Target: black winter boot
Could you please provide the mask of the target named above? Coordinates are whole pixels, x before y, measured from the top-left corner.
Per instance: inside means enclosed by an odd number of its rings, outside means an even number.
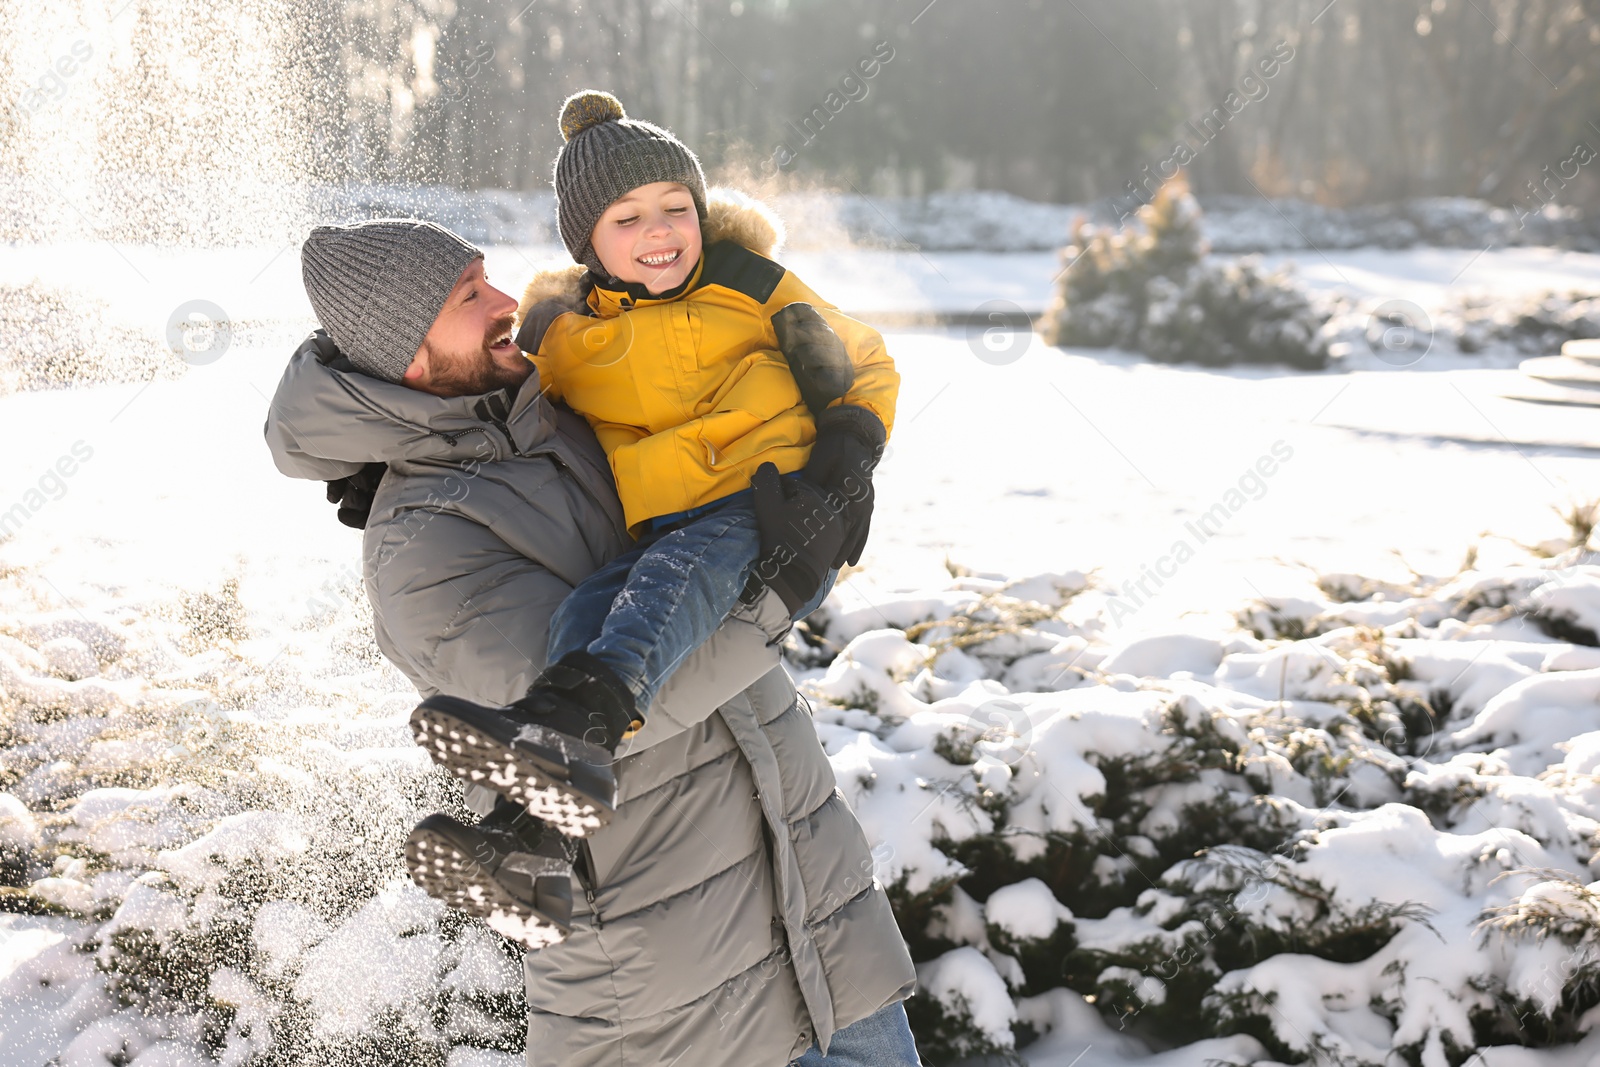
[[[560,835],[546,832],[541,823],[513,805],[502,805],[521,820],[501,819],[502,826],[494,823],[499,810],[477,826],[468,826],[444,814],[429,815],[409,834],[405,848],[408,871],[416,885],[448,905],[485,921],[494,931],[535,949],[561,940],[570,928],[572,907],[571,870]]]
[[[610,768],[618,743],[632,737],[644,724],[635,711],[632,694],[609,667],[585,652],[576,652],[549,666],[523,698],[503,708],[493,708],[457,698],[438,696],[427,698],[410,717],[415,739],[438,763],[461,779],[495,789],[562,833],[578,837],[586,836],[610,820],[615,808],[615,777]]]

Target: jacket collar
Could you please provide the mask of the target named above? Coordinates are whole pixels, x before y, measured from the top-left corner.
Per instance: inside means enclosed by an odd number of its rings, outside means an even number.
[[[530,374],[513,396],[507,389],[469,397],[438,397],[365,375],[340,356],[326,362],[313,350],[305,346],[291,358],[272,403],[270,415],[289,433],[299,451],[328,460],[359,462],[410,460],[456,463],[496,461],[527,454],[547,443],[556,433],[555,411],[543,395],[537,373]]]
[[[642,284],[624,282],[613,277],[600,282],[591,272],[590,277],[593,283],[586,301],[591,310],[601,317],[609,318],[626,311],[670,302],[679,298],[698,287],[705,265],[705,253],[704,248],[691,272],[679,286],[660,294],[653,294]]]

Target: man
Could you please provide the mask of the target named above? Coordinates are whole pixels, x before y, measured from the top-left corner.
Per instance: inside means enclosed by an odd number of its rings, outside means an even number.
[[[530,1063],[776,1067],[786,1062],[880,1067],[918,1063],[901,1004],[915,977],[859,825],[835,787],[832,771],[774,647],[790,625],[781,596],[769,590],[683,663],[653,705],[647,727],[615,766],[618,804],[613,820],[587,840],[575,866],[580,891],[566,938],[525,956]],[[550,615],[575,584],[630,543],[605,460],[585,420],[548,402],[510,337],[516,301],[487,284],[480,252],[445,229],[415,220],[381,220],[349,227],[318,227],[302,252],[307,291],[328,336],[315,336],[293,355],[272,404],[265,432],[279,469],[290,476],[330,481],[363,477],[388,464],[373,495],[363,543],[366,585],[380,650],[428,696],[441,691],[483,703],[506,704],[523,694],[542,669]]]

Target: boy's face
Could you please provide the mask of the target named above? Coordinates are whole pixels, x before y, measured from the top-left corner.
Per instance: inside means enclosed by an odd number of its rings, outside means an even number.
[[[474,259],[463,271],[401,380],[405,386],[443,397],[470,396],[505,388],[515,392],[533,369],[511,338],[517,301],[489,285],[482,258]]]
[[[649,292],[659,294],[679,286],[691,273],[701,254],[701,233],[695,204],[688,188],[681,183],[657,182],[635,188],[611,204],[599,218],[590,239],[601,264],[618,280],[644,285]]]

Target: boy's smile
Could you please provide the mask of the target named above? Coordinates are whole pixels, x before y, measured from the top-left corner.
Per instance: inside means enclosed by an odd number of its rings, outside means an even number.
[[[673,249],[655,253],[648,253],[637,257],[638,262],[649,268],[658,269],[668,266],[679,257],[681,250],[677,249]]]
[[[659,294],[679,287],[694,269],[703,247],[695,203],[686,185],[674,182],[657,182],[635,188],[611,204],[597,221],[590,240],[601,263],[612,276],[622,281],[644,285],[649,292]]]

